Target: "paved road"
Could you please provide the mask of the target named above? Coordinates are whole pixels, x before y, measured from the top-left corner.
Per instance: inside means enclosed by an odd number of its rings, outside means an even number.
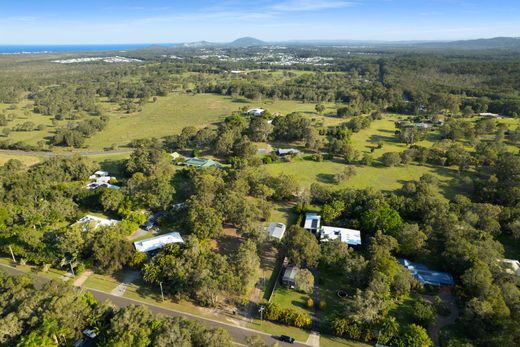
[[[266,333],[247,328],[237,326],[198,316],[184,312],[178,311],[148,303],[123,297],[119,297],[103,292],[87,288],[83,288],[92,293],[96,300],[101,301],[108,300],[113,303],[116,307],[124,307],[132,304],[139,305],[146,305],[150,310],[156,314],[161,314],[167,316],[180,316],[204,322],[209,327],[217,327],[225,329],[229,332],[238,345],[245,345],[246,341],[245,342],[246,337],[254,335],[259,335],[269,346],[276,342],[282,345],[290,345],[285,343],[281,342],[271,335]],[[11,275],[15,275],[28,274],[23,271],[4,264],[0,264],[0,268]],[[35,275],[35,285],[40,286],[49,281],[47,278]],[[309,346],[304,343],[296,342],[292,346],[298,346],[302,347]]]
[[[69,152],[59,153],[47,151],[30,151],[12,150],[0,149],[0,154],[5,154],[21,156],[30,156],[43,157],[66,156],[71,156],[75,155],[86,156],[111,155],[130,153],[134,151],[134,149],[123,149],[111,151],[87,152]]]

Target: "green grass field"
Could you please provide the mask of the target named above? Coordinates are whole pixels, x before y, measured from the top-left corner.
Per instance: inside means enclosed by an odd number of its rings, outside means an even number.
[[[457,170],[451,168],[443,167],[423,166],[412,164],[404,166],[387,167],[379,166],[363,166],[359,165],[355,167],[356,174],[347,181],[336,184],[334,181],[334,175],[344,170],[346,164],[339,162],[326,161],[320,162],[313,161],[306,157],[302,159],[295,159],[290,162],[282,162],[265,165],[267,172],[276,175],[283,173],[296,176],[301,184],[308,188],[311,184],[316,182],[324,184],[333,188],[347,188],[362,189],[372,187],[377,190],[390,191],[401,188],[404,183],[419,179],[423,174],[431,174],[435,176],[439,179],[441,189],[447,197],[451,197],[464,188],[455,186],[451,182],[451,180],[459,177]]]

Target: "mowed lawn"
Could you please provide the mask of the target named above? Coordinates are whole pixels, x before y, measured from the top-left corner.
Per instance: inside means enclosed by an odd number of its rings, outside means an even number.
[[[391,191],[401,188],[404,183],[419,179],[423,174],[431,174],[438,178],[441,190],[444,190],[446,196],[450,196],[459,190],[450,183],[452,179],[459,177],[457,170],[451,168],[426,166],[411,164],[401,166],[389,167],[385,167],[381,165],[371,166],[355,165],[355,175],[346,181],[337,184],[334,180],[334,175],[343,171],[347,164],[340,162],[327,161],[317,162],[306,157],[302,159],[295,159],[290,162],[282,162],[265,165],[266,171],[273,175],[284,174],[292,175],[298,178],[300,184],[308,188],[314,183],[319,183],[327,185],[333,188],[347,188],[362,189],[372,187],[378,190]]]
[[[39,157],[24,155],[17,155],[2,153],[0,151],[0,165],[1,165],[5,164],[8,160],[15,159],[21,161],[24,165],[29,166],[33,165],[41,161]]]
[[[141,112],[129,114],[125,114],[115,111],[108,113],[111,117],[109,124],[104,130],[87,139],[86,144],[90,150],[101,150],[114,144],[118,146],[126,146],[131,140],[155,137],[157,138],[177,134],[186,126],[203,127],[220,121],[242,107],[262,107],[274,113],[278,112],[285,114],[292,112],[302,112],[316,117],[314,109],[315,105],[296,101],[277,101],[267,100],[254,102],[246,99],[236,99],[229,97],[212,94],[200,94],[192,95],[181,93],[176,93],[163,97],[159,97],[155,103],[147,103]],[[322,117],[326,123],[338,121],[334,119],[326,121],[329,117]],[[328,104],[329,109],[331,113],[333,104]]]

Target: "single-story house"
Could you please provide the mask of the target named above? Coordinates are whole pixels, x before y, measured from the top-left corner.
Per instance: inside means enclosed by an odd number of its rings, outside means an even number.
[[[295,287],[295,277],[300,268],[297,267],[292,265],[288,265],[290,266],[286,267],[284,273],[282,277],[282,284],[288,287],[293,288]]]
[[[443,272],[433,271],[426,266],[422,264],[414,263],[406,259],[399,259],[400,264],[402,265],[410,271],[417,281],[424,285],[425,284],[436,286],[454,286],[454,280],[451,274]]]
[[[265,111],[264,109],[258,108],[248,109],[247,113],[253,116],[262,116]]]
[[[89,179],[94,179],[96,180],[100,178],[106,177],[110,177],[109,173],[106,171],[96,171],[94,174],[89,177]]]
[[[281,240],[283,237],[286,230],[286,225],[282,223],[272,222],[274,223],[270,223],[267,229],[268,235],[271,238]]]
[[[308,212],[305,216],[304,229],[305,229],[314,233],[317,233],[320,229],[321,217],[319,214],[315,213]]]
[[[206,159],[198,158],[194,157],[194,158],[187,159],[183,164],[187,166],[200,168],[215,167],[219,168],[221,166],[220,163],[210,159]]]
[[[424,122],[420,122],[418,123],[413,123],[413,126],[417,128],[427,129],[432,127],[433,125],[434,124]]]
[[[294,155],[301,153],[301,151],[297,149],[292,148],[284,149],[279,148],[276,150],[276,154],[279,156]]]
[[[115,224],[119,222],[119,221],[111,219],[108,219],[90,215],[86,215],[78,220],[75,224],[91,224],[96,228],[100,227],[101,226],[110,226]]]
[[[506,269],[504,270],[508,273],[512,274],[516,274],[516,276],[520,277],[520,263],[518,260],[508,259],[502,259],[500,262],[504,265]]]
[[[106,171],[96,171],[94,174],[89,177],[90,180],[94,180],[94,181],[87,184],[86,187],[87,189],[92,190],[102,187],[104,187],[110,189],[120,189],[120,187],[109,183],[111,179],[115,178],[116,177],[111,177],[109,173]]]
[[[170,155],[175,162],[178,159],[182,157],[183,156],[179,153],[177,152],[174,152],[170,153]]]
[[[86,188],[90,190],[93,190],[102,187],[110,189],[120,189],[121,187],[107,183],[103,182],[92,182],[88,184],[87,184]]]
[[[479,113],[479,116],[487,118],[500,118],[502,117],[498,114],[486,112],[484,113]]]
[[[181,236],[178,232],[173,232],[171,233],[165,234],[150,238],[139,241],[134,242],[134,245],[137,251],[142,252],[148,252],[159,249],[163,247],[168,244],[175,243],[185,243]]]
[[[320,230],[319,237],[320,235],[320,241],[336,240],[337,239],[351,246],[356,246],[361,245],[361,233],[359,230],[343,228],[328,226],[322,226]]]

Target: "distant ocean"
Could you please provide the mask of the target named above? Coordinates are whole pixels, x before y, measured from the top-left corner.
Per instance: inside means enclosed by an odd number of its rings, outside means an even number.
[[[149,43],[145,44],[97,44],[75,45],[0,45],[0,54],[32,53],[51,52],[73,52],[96,51],[107,51],[126,50],[143,48],[154,45],[169,46],[173,44],[152,44]]]

